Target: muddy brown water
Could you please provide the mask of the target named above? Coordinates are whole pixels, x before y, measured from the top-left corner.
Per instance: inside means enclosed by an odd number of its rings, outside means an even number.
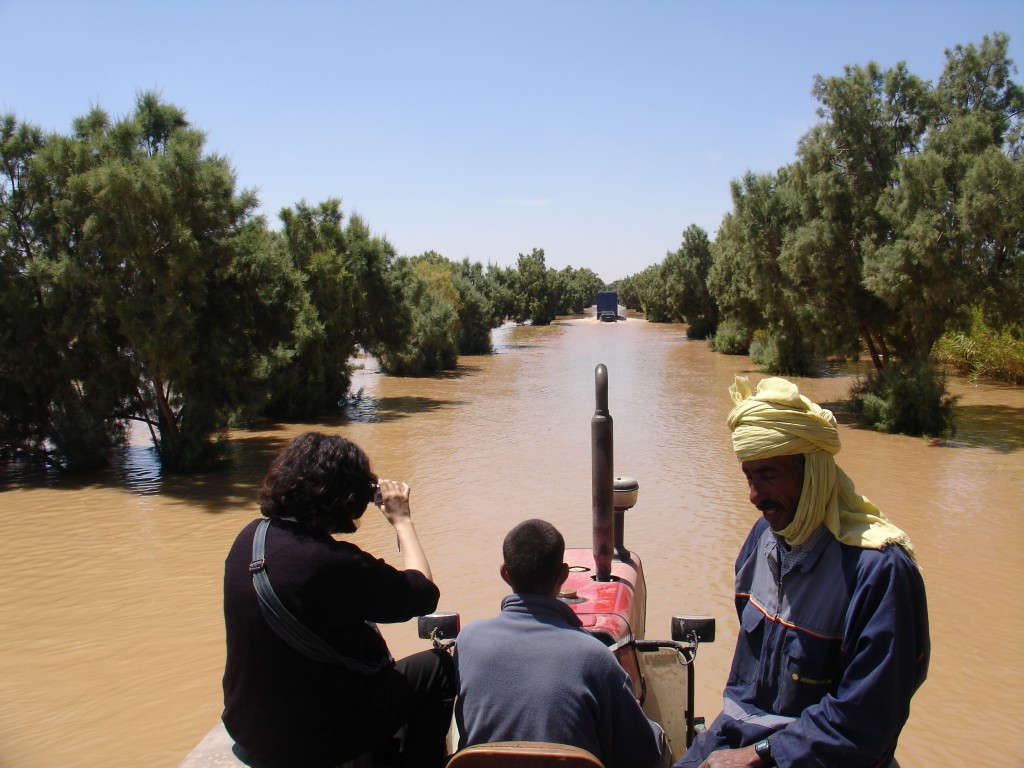
[[[647,636],[667,636],[673,613],[709,614],[718,617],[718,642],[700,648],[696,709],[710,718],[716,715],[737,629],[731,599],[732,562],[755,517],[723,423],[730,404],[725,390],[736,372],[760,378],[747,359],[710,354],[703,342],[688,342],[680,325],[653,325],[634,317],[612,325],[573,317],[546,328],[508,327],[495,332],[497,355],[462,359],[458,372],[435,378],[393,378],[378,374],[370,361],[354,380],[363,395],[347,419],[325,424],[277,426],[233,433],[231,469],[206,476],[162,478],[144,439],[125,452],[112,470],[83,480],[7,474],[0,490],[0,768],[175,766],[219,718],[224,644],[220,594],[223,558],[237,531],[255,515],[254,496],[271,457],[293,436],[310,427],[344,434],[367,450],[379,475],[411,482],[414,518],[442,592],[441,610],[460,611],[464,622],[494,614],[505,591],[497,573],[502,536],[516,522],[535,515],[555,522],[572,546],[591,546],[590,420],[594,409],[594,368],[608,365],[610,410],[614,420],[615,472],[640,481],[639,504],[626,514],[625,542],[643,561],[649,586]],[[840,413],[843,449],[837,460],[863,492],[910,534],[917,548],[929,595],[933,651],[930,676],[916,697],[896,755],[904,766],[1022,765],[1020,712],[1024,710],[1024,557],[1024,389],[953,381],[960,403],[960,432],[944,441],[882,435],[856,428],[843,415],[852,373],[834,370],[822,378],[798,380],[803,392]],[[392,532],[382,517],[370,514],[354,539],[364,548],[400,565]],[[384,628],[396,656],[424,648],[410,624]]]

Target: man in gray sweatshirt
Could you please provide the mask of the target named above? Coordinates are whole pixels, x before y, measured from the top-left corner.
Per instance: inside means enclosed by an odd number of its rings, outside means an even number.
[[[455,652],[458,691],[456,721],[460,735],[459,747],[498,741],[544,741],[578,746],[591,752],[609,768],[653,768],[661,763],[665,740],[661,728],[646,717],[634,695],[630,679],[607,646],[583,630],[579,619],[557,596],[569,573],[564,558],[564,538],[550,523],[534,519],[518,524],[504,539],[501,575],[514,591],[502,601],[500,615],[468,624],[458,637]]]

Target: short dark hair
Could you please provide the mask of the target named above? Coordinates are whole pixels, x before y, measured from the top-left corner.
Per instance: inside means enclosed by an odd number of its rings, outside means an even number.
[[[550,594],[558,582],[564,560],[565,545],[563,536],[553,525],[541,519],[529,519],[515,526],[506,536],[503,543],[503,558],[509,580],[514,592],[526,594]]]
[[[368,457],[358,446],[343,437],[308,431],[294,438],[273,461],[258,497],[261,512],[268,518],[293,517],[304,526],[333,533],[349,533],[357,530],[354,521],[362,515],[373,496],[372,485],[376,484],[378,478],[371,470]]]

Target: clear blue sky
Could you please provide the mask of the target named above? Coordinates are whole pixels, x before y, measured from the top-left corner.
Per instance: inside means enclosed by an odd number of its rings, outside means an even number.
[[[841,75],[844,64],[907,62],[911,72],[934,82],[942,71],[945,50],[1001,30],[1011,35],[1010,55],[1024,67],[1024,2],[1017,0],[810,2],[608,2],[604,0],[421,2],[118,0],[0,0],[5,65],[0,110],[52,131],[69,133],[72,120],[98,105],[116,118],[131,112],[137,91],[152,90],[186,111],[190,121],[207,135],[207,150],[229,158],[241,188],[255,188],[272,228],[282,207],[337,197],[406,256],[434,249],[449,259],[512,265],[519,254],[543,247],[549,267],[591,267],[607,282],[640,271],[679,247],[683,229],[697,223],[713,237],[730,206],[729,183],[747,171],[770,172],[794,160],[797,141],[817,120],[811,89],[814,75]]]

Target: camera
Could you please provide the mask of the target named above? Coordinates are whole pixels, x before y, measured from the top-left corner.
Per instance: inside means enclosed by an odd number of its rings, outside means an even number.
[[[378,484],[372,483],[370,486],[372,493],[373,499],[373,503],[379,507],[383,502],[382,495]]]

